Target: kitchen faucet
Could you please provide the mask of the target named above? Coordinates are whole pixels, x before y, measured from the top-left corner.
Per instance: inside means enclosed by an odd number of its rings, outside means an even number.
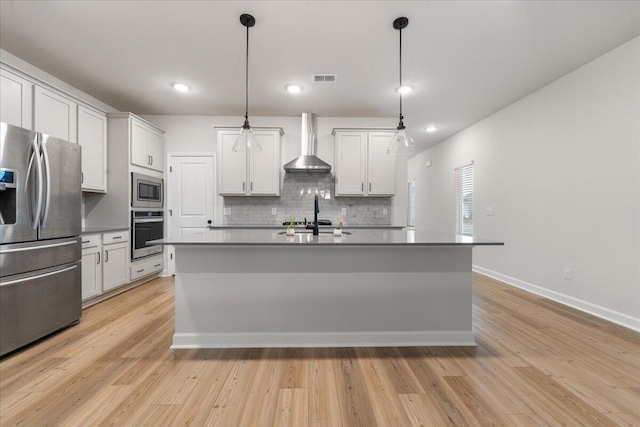
[[[318,219],[319,207],[319,203],[318,194],[316,194],[314,200],[314,217],[313,234],[314,236],[319,235]]]

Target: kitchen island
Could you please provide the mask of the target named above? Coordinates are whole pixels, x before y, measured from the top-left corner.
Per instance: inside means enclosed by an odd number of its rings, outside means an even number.
[[[213,229],[205,232],[154,241],[149,243],[175,246],[176,264],[175,291],[175,330],[172,348],[396,346],[475,345],[472,323],[472,295],[471,284],[472,250],[474,246],[503,244],[465,236],[407,230],[354,229],[339,238],[329,231],[316,236],[306,232],[287,237],[282,231],[265,229]]]

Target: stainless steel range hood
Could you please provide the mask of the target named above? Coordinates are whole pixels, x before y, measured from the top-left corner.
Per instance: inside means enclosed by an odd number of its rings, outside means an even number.
[[[330,172],[331,166],[317,157],[317,150],[315,128],[314,118],[312,113],[302,113],[302,120],[301,145],[301,155],[283,166],[285,172],[308,172],[325,173]]]

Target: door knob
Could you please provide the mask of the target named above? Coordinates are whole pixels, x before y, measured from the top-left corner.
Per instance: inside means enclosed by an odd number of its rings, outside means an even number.
[[[208,220],[207,223],[208,224],[212,224],[212,220]]]

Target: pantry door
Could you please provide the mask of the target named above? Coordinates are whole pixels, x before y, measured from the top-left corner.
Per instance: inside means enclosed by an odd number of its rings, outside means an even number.
[[[214,179],[215,175],[214,166],[214,154],[190,155],[173,154],[169,156],[168,181],[168,205],[167,209],[168,219],[168,237],[174,237],[192,233],[204,232],[209,225],[215,224],[214,214],[215,210],[215,194]],[[175,274],[174,247],[168,247],[168,258],[169,274]]]

